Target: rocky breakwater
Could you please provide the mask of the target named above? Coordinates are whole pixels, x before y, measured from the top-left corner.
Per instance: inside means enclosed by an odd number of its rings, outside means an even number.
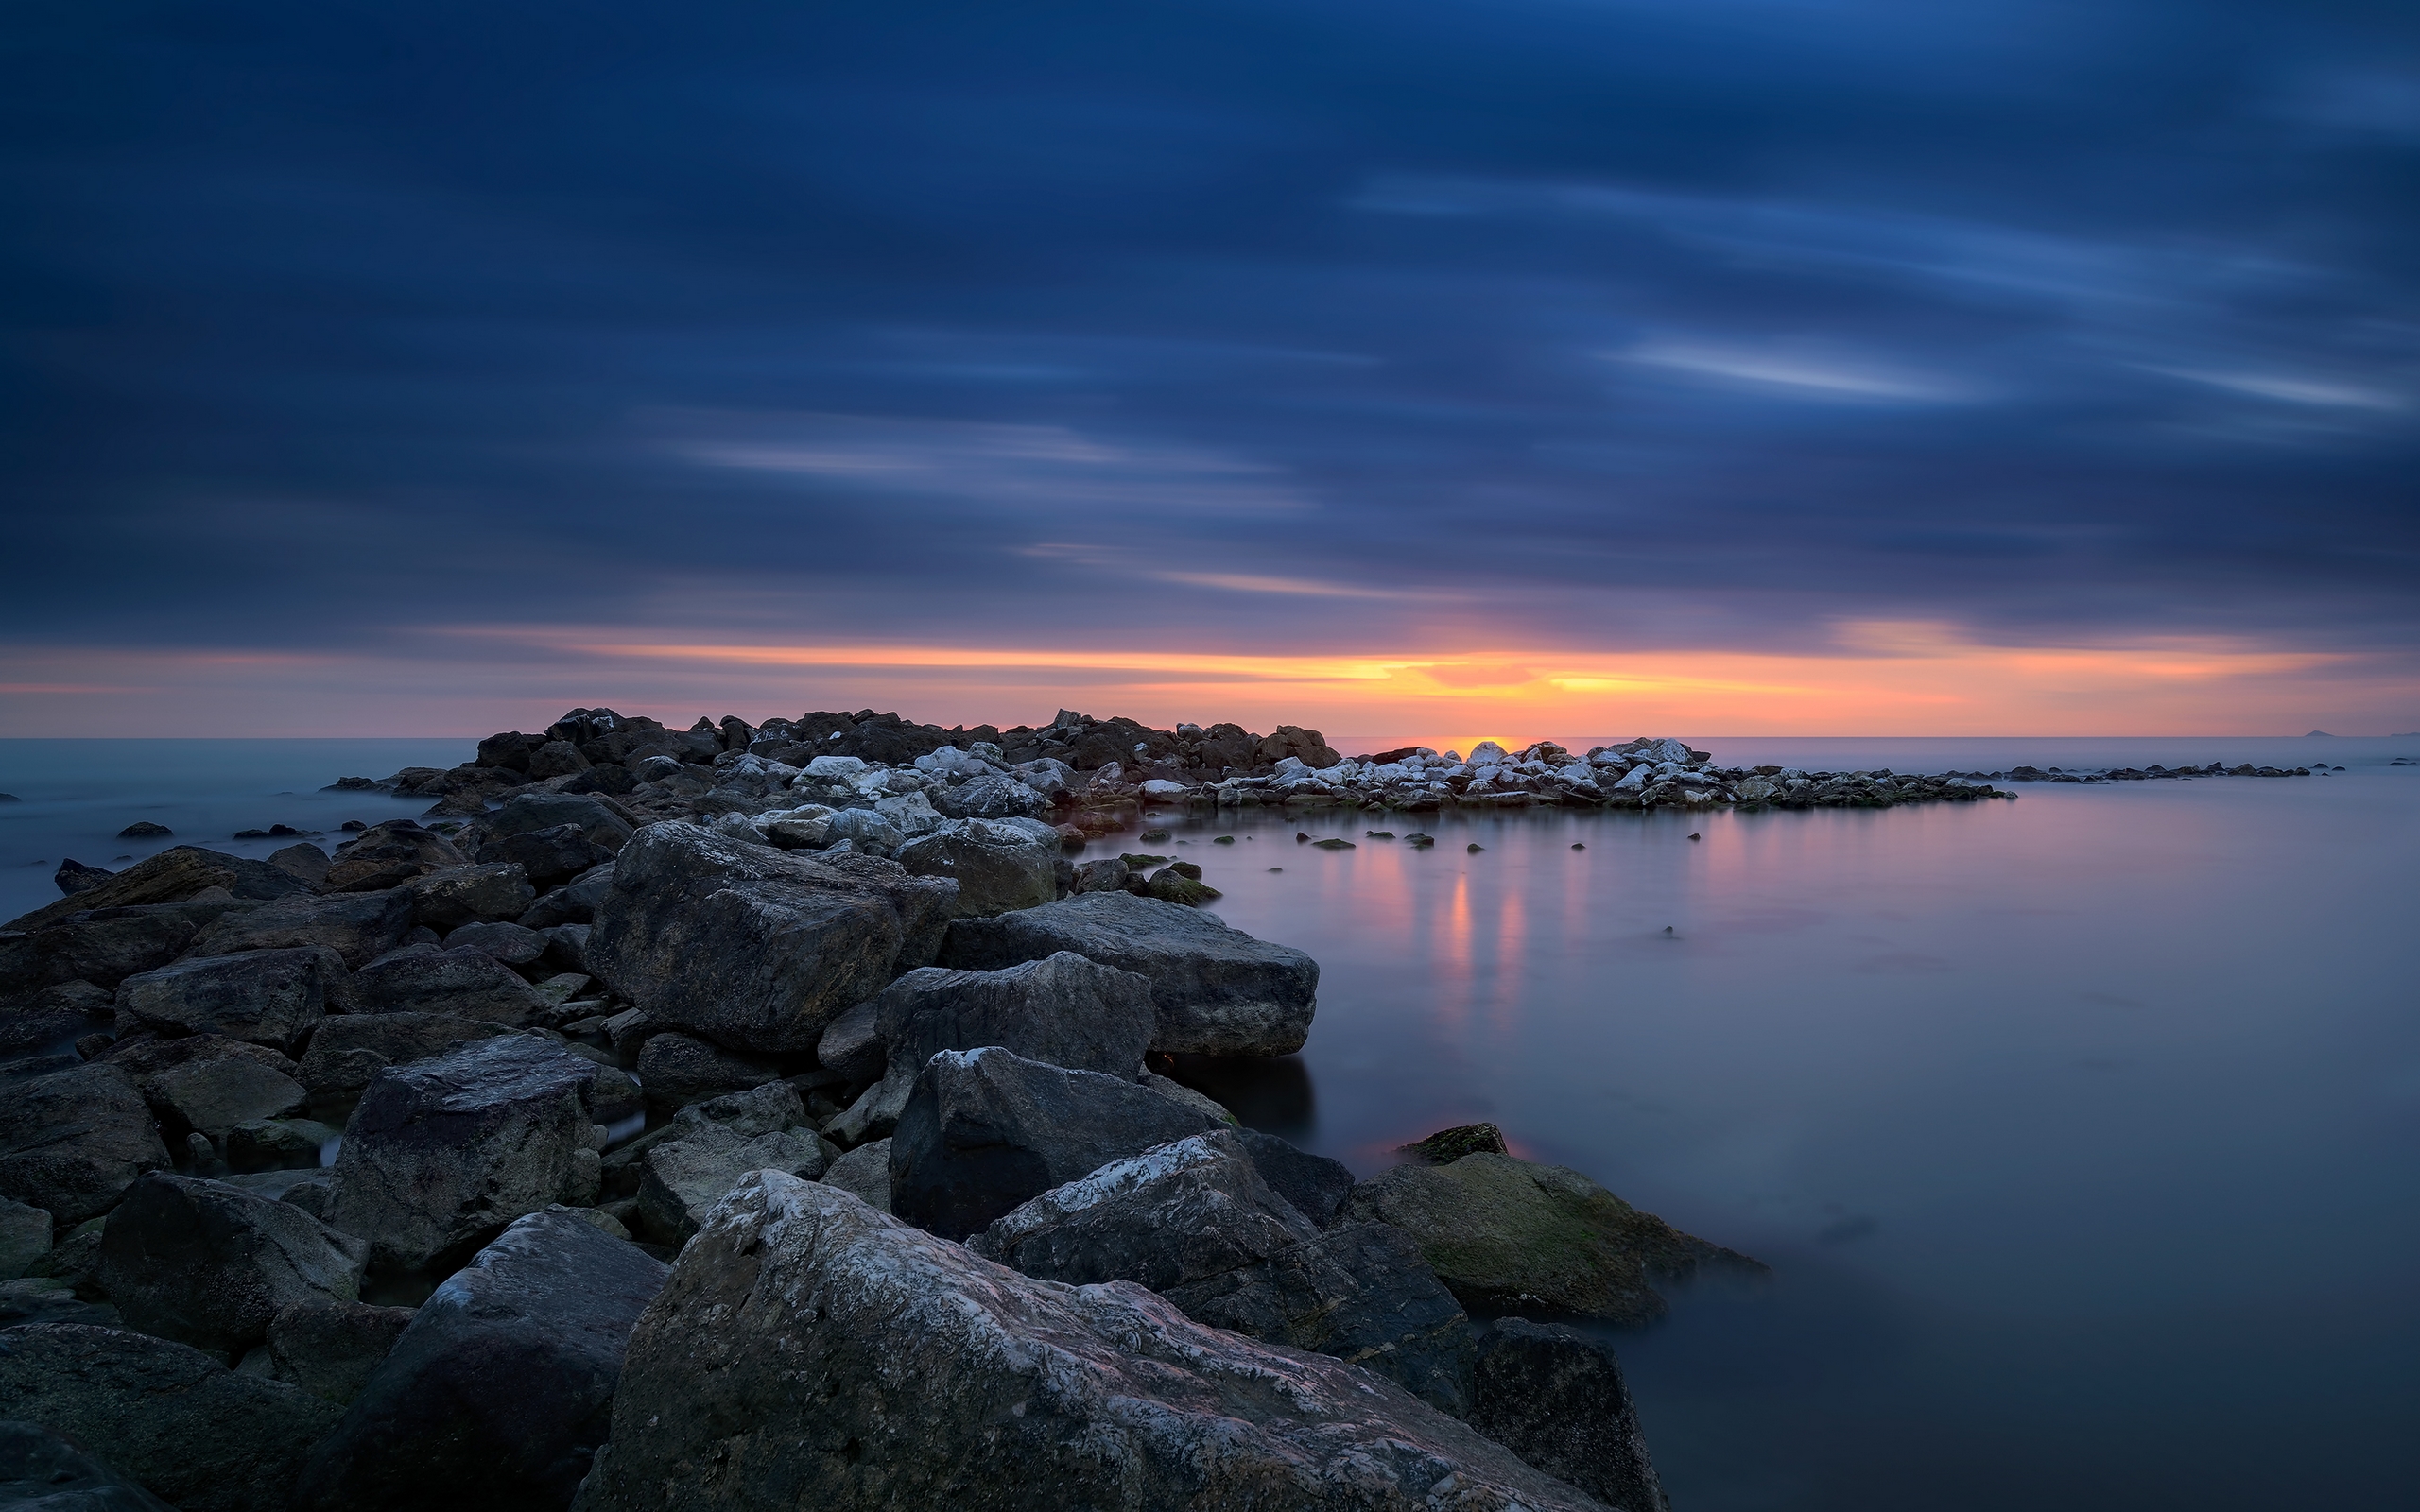
[[[1653,1283],[1720,1257],[1583,1180],[1459,1136],[1375,1180],[1237,1125],[1219,1104],[1147,1068],[1155,1052],[1277,1057],[1301,1047],[1316,1016],[1317,963],[1173,902],[1141,858],[1085,875],[1063,861],[1063,840],[1137,802],[1124,760],[1201,775],[1342,765],[1310,732],[1155,731],[1069,716],[1045,730],[938,731],[873,718],[677,731],[582,710],[544,737],[499,737],[436,788],[438,814],[363,829],[318,864],[257,864],[187,846],[126,868],[0,930],[0,1418],[1,1482],[37,1468],[196,1511],[631,1505],[1567,1507],[1663,1505],[1611,1352],[1567,1329],[1488,1320],[1507,1309],[1634,1320],[1653,1314]]]

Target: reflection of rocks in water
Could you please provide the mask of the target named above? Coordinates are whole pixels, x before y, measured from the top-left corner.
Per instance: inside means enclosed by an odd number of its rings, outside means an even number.
[[[1229,1109],[1242,1125],[1293,1139],[1308,1134],[1316,1125],[1315,1094],[1308,1068],[1299,1057],[1225,1057],[1180,1054],[1167,1058],[1171,1064],[1162,1065],[1160,1057],[1152,1057],[1152,1068],[1209,1096]]]

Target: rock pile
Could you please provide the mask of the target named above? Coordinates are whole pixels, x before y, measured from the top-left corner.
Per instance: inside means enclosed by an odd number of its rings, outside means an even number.
[[[493,736],[467,766],[389,778],[437,809],[271,865],[180,846],[0,927],[0,1484],[39,1474],[108,1505],[226,1509],[853,1505],[1661,1508],[1613,1356],[1569,1331],[1483,1321],[1509,1308],[1634,1320],[1655,1313],[1654,1281],[1737,1256],[1680,1234],[1570,1172],[1514,1160],[1496,1132],[1452,1131],[1419,1147],[1432,1162],[1371,1179],[1259,1132],[1146,1064],[1167,1054],[1280,1057],[1301,1048],[1315,1018],[1318,963],[1197,911],[1201,875],[1138,853],[1082,874],[1063,861],[1063,838],[1139,801],[1279,801],[1443,787],[1458,803],[1648,770],[1647,796],[1703,768],[1698,752],[1560,765],[1533,752],[1447,771],[1415,751],[1347,764],[1313,731],[1147,727],[1066,714],[1043,730],[937,730],[872,714],[669,729],[584,709],[539,734]]]

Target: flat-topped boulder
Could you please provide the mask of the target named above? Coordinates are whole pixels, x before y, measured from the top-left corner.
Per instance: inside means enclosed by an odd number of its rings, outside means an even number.
[[[940,964],[959,969],[995,970],[1065,951],[1150,978],[1156,1020],[1152,1051],[1229,1056],[1277,1056],[1297,1052],[1307,1038],[1314,1012],[1320,967],[1304,952],[1256,939],[1197,909],[1119,891],[1087,893],[988,919],[960,919],[951,924]]]
[[[315,1033],[300,1063],[298,1079],[314,1094],[339,1094],[361,1091],[387,1066],[407,1064],[442,1055],[454,1042],[476,1040],[512,1032],[505,1025],[489,1021],[442,1013],[392,1011],[341,1016],[325,1021]]]
[[[326,945],[187,957],[163,968],[126,978],[117,990],[116,1001],[122,1021],[169,1035],[216,1034],[292,1053],[333,1005],[341,1006],[348,978],[341,956]]]
[[[630,1331],[666,1280],[667,1266],[579,1217],[559,1210],[520,1217],[424,1302],[347,1409],[341,1424],[312,1452],[291,1502],[297,1512],[526,1512],[566,1506],[605,1435]]]
[[[408,819],[397,819],[372,826],[339,848],[332,859],[325,885],[333,892],[385,891],[434,871],[465,865],[470,861],[442,835]]]
[[[829,1186],[764,1172],[746,1178],[688,1245],[632,1334],[614,1401],[612,1435],[576,1504],[583,1512],[857,1507],[1233,1512],[1276,1507],[1365,1512],[1582,1512],[1597,1503],[1379,1378],[1339,1362],[1194,1324],[1169,1303],[1129,1282],[1078,1288],[1028,1278],[886,1216]]]
[[[101,1245],[100,1280],[130,1329],[235,1355],[266,1340],[271,1320],[288,1304],[308,1299],[355,1301],[368,1250],[363,1241],[330,1228],[295,1206],[216,1182],[155,1171],[135,1181],[108,1218]]]
[[[1566,1168],[1480,1151],[1442,1165],[1406,1164],[1355,1187],[1342,1211],[1350,1219],[1384,1221],[1410,1235],[1436,1274],[1466,1306],[1490,1312],[1540,1311],[1637,1325],[1663,1315],[1668,1306],[1651,1284],[1658,1280],[1685,1280],[1705,1264],[1761,1272],[1760,1263],[1682,1232],[1652,1214],[1636,1210],[1593,1180]]]
[[[351,977],[351,1000],[355,1012],[369,1014],[406,1012],[435,1013],[521,1027],[539,1022],[552,1012],[556,1004],[521,976],[485,952],[467,945],[443,951],[414,946],[369,964]]]
[[[890,1143],[891,1211],[910,1222],[952,1240],[978,1231],[1028,1200],[1119,1159],[1225,1125],[1221,1121],[1126,1079],[1044,1064],[997,1047],[936,1053],[920,1071]]]
[[[42,1069],[43,1063],[20,1063],[0,1072],[0,1196],[48,1211],[60,1232],[108,1211],[141,1174],[172,1164],[150,1112],[132,1079],[112,1065],[95,1063]]]
[[[728,839],[694,825],[664,822],[640,830],[616,858],[612,887],[598,905],[585,954],[591,971],[662,1024],[693,1031],[732,1049],[768,1055],[811,1051],[833,1018],[876,993],[901,971],[930,963],[956,892],[954,883],[911,876],[893,863],[857,854],[824,858]]]
[[[78,892],[0,925],[0,931],[29,931],[82,912],[105,908],[185,902],[212,888],[224,888],[236,900],[269,900],[315,890],[307,883],[266,863],[189,846],[179,846],[138,862]]]
[[[407,902],[413,924],[445,931],[475,922],[516,920],[534,903],[538,893],[522,868],[509,863],[483,863],[441,868],[406,882],[394,890]]]
[[[954,917],[983,917],[1050,902],[1057,895],[1057,866],[1061,850],[1056,837],[1046,827],[977,818],[951,819],[899,848],[896,860],[911,873],[950,878],[959,885]]]
[[[409,900],[394,891],[298,897],[277,900],[216,920],[195,942],[196,953],[205,955],[321,945],[337,952],[347,968],[356,968],[398,945],[414,925]]]
[[[563,1200],[584,1164],[595,1181],[590,1108],[599,1067],[540,1036],[510,1035],[460,1046],[437,1057],[378,1072],[348,1124],[335,1166],[326,1216],[334,1227],[370,1241],[375,1263],[411,1269],[492,1236],[511,1220]]]

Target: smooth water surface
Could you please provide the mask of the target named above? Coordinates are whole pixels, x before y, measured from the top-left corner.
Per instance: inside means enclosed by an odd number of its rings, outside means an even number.
[[[1680,1512],[1844,1509],[2406,1508],[2420,1482],[2420,769],[2386,765],[2417,741],[1767,741],[1693,738],[1724,763],[1834,769],[2343,763],[2331,777],[2022,786],[2019,799],[1880,811],[1169,817],[1169,844],[1115,835],[1091,853],[1149,849],[1200,861],[1234,924],[1312,951],[1324,968],[1317,1025],[1303,1056],[1203,1077],[1248,1120],[1374,1172],[1395,1145],[1449,1123],[1495,1119],[1525,1155],[1569,1164],[1687,1229],[1771,1262],[1769,1285],[1679,1293],[1669,1321],[1618,1339],[1660,1468]],[[463,760],[470,742],[0,742],[0,918],[49,901],[60,853],[100,865],[185,840],[260,855],[281,844],[222,838],[273,821],[317,830],[420,811],[420,801],[317,791],[335,777]],[[109,838],[138,816],[170,823],[178,841],[130,845]],[[1437,835],[1427,851],[1364,835],[1372,828]],[[1297,830],[1357,842],[1332,853],[1295,841]]]
[[[1201,862],[1231,923],[1310,950],[1323,965],[1319,1019],[1301,1061],[1219,1085],[1246,1118],[1372,1172],[1395,1145],[1454,1122],[1498,1121],[1522,1154],[1574,1166],[1692,1232],[1760,1256],[1775,1272],[1761,1290],[1682,1294],[1666,1324],[1618,1338],[1661,1470],[1681,1512],[1801,1509],[2411,1507],[2420,1480],[2420,1002],[2419,770],[2366,764],[2330,778],[2022,787],[2020,799],[1870,812],[1362,816],[1231,820],[1233,846],[1181,821],[1165,850]],[[1707,741],[1720,760],[1847,768],[2108,765],[2014,742],[1922,763],[1881,746]],[[2188,752],[2153,743],[2118,762],[2280,761],[2238,742]],[[1364,835],[1372,828],[1436,834],[1427,851]],[[1296,842],[1297,830],[1359,843],[1335,853]]]

